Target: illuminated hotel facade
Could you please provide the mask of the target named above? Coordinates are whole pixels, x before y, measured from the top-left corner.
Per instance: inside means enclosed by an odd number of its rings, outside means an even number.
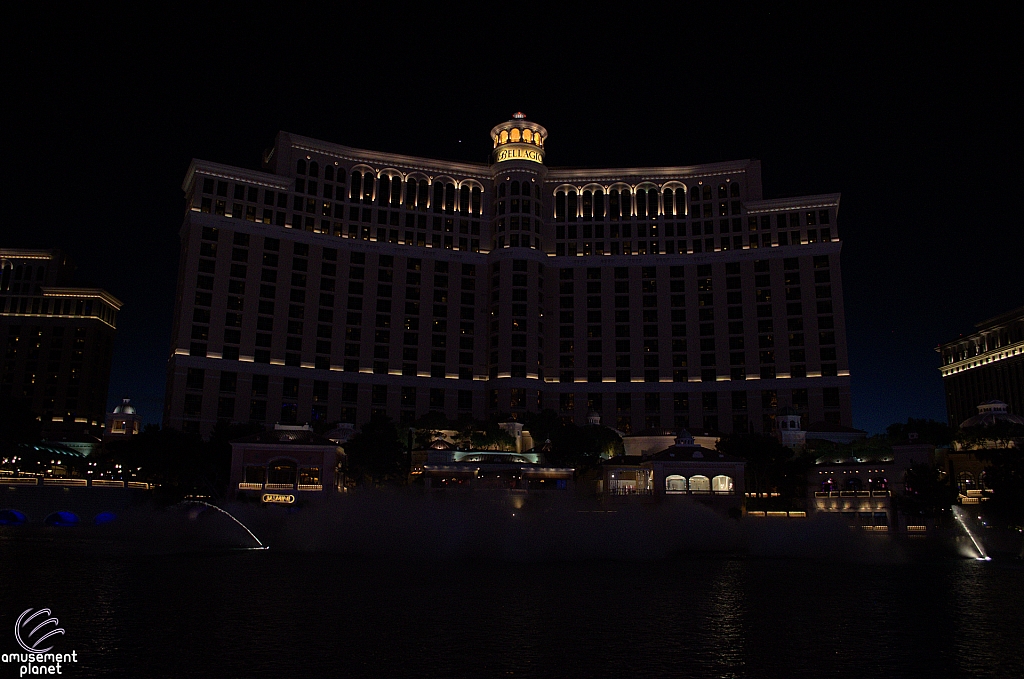
[[[72,285],[73,264],[65,254],[56,250],[0,248],[0,339],[4,344],[4,353],[0,367],[0,396],[23,399],[40,419],[44,436],[99,435],[103,429],[117,315],[122,303],[105,290]]]
[[[281,132],[258,172],[194,159],[183,183],[186,202],[164,424],[207,435],[218,420],[261,423],[366,422],[377,412],[405,422],[435,410],[452,419],[552,409],[580,425],[593,412],[622,431],[684,427],[770,433],[779,408],[792,407],[808,421],[851,425],[847,352],[840,271],[837,194],[766,200],[762,196],[759,162],[748,160],[691,166],[614,169],[564,169],[545,166],[547,130],[519,114],[492,129],[491,164],[458,163],[361,150]]]
[[[941,372],[946,398],[948,424],[956,429],[966,420],[977,414],[977,406],[987,401],[998,400],[1007,404],[1011,413],[1019,415],[1024,413],[1024,306],[976,324],[976,332],[939,346],[936,350],[941,356]]]

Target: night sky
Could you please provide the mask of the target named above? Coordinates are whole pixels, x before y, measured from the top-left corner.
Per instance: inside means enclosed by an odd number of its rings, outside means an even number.
[[[519,109],[549,130],[548,166],[622,167],[696,164],[748,158],[761,159],[765,198],[841,192],[839,225],[852,382],[854,425],[874,433],[908,417],[946,418],[936,345],[972,331],[974,324],[1023,304],[1020,111],[1021,63],[1016,23],[997,13],[938,13],[937,5],[895,15],[877,4],[857,14],[708,10],[704,6],[627,4],[610,11],[586,4],[573,13],[552,14],[550,4],[506,3],[500,13],[471,12],[438,3],[409,11],[396,4],[341,4],[336,12],[272,13],[254,2],[215,10],[174,5],[161,16],[142,3],[116,15],[43,3],[19,6],[20,20],[10,19],[3,44],[7,159],[0,247],[61,248],[78,263],[79,282],[102,286],[122,300],[109,403],[129,395],[148,423],[161,419],[184,201],[180,187],[191,157],[256,169],[279,129],[359,148],[454,160],[487,162],[490,128]]]

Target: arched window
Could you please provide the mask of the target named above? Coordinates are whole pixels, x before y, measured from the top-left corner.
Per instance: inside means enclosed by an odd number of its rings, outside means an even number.
[[[401,204],[401,196],[402,182],[399,176],[391,177],[391,197],[390,204],[396,207]]]
[[[363,203],[368,204],[372,204],[373,197],[374,175],[370,172],[368,172],[363,175]]]
[[[632,203],[629,189],[623,189],[620,191],[613,191],[612,195],[618,194],[618,199],[617,203],[618,209],[612,208],[612,218],[627,220],[632,216]]]
[[[666,494],[682,494],[687,492],[687,481],[685,477],[680,475],[668,475],[665,480],[665,490]]]
[[[691,493],[698,494],[705,494],[710,493],[711,487],[709,478],[703,475],[695,475],[690,477],[688,485]]]
[[[352,174],[352,179],[349,198],[353,202],[357,202],[361,199],[362,179],[362,173],[355,170]]]
[[[718,188],[718,198],[722,199],[727,197],[728,193],[727,192],[727,188],[725,184],[720,184]]]
[[[582,215],[584,220],[593,220],[593,192],[589,190],[582,192]]]
[[[616,189],[612,189],[609,194],[609,213],[612,220],[618,220],[620,217],[620,192]]]
[[[573,189],[569,189],[567,196],[566,214],[569,221],[576,221],[578,214],[578,197],[576,191]]]
[[[444,185],[440,182],[435,182],[432,202],[431,207],[433,212],[438,213],[442,211],[444,198]]]
[[[324,171],[324,179],[328,181],[334,181],[334,168],[330,165],[326,165]]]
[[[391,189],[391,178],[386,175],[382,175],[379,181],[379,187],[377,198],[377,202],[379,206],[385,206],[389,204]]]
[[[346,172],[344,168],[338,168],[337,173],[336,182],[339,184],[346,184]]]
[[[602,220],[606,217],[605,206],[605,197],[603,191],[599,189],[594,192],[593,202],[594,220]]]
[[[738,182],[732,182],[730,188],[731,197],[740,198],[740,188]]]
[[[510,135],[510,140],[513,142],[519,142],[521,139],[521,131],[517,128],[512,128]]]
[[[958,474],[957,481],[958,490],[961,495],[967,495],[968,491],[975,490],[975,482],[974,475],[968,471],[963,471]]]
[[[482,191],[480,187],[474,186],[472,189],[472,214],[478,215],[482,214]]]
[[[664,209],[666,217],[670,217],[675,216],[674,199],[674,192],[672,188],[668,188],[663,191]]]
[[[445,184],[445,212],[449,214],[454,213],[456,205],[456,188],[454,184]]]
[[[307,170],[307,163],[305,159],[298,159],[296,165],[296,173],[298,174],[305,175]]]
[[[498,187],[498,192],[497,194],[499,198],[505,197],[506,195],[506,186],[504,183],[500,183]]]
[[[520,195],[520,183],[517,181],[512,181],[510,185],[510,195]]]
[[[555,200],[555,217],[556,221],[564,221],[566,213],[566,193],[562,190],[556,191]]]
[[[411,210],[415,209],[416,203],[417,184],[416,180],[411,178],[406,181],[406,188],[405,205],[406,209]]]
[[[503,144],[507,143],[509,138],[507,130],[502,130],[499,135],[499,143]]]
[[[647,218],[648,212],[647,191],[644,189],[639,189],[636,194],[636,206],[638,218],[642,219]]]
[[[309,164],[309,169],[308,174],[312,177],[319,177],[319,167],[317,161],[311,161]]]
[[[470,187],[465,185],[460,188],[460,195],[459,208],[460,212],[465,213],[469,212],[470,206]]]
[[[531,130],[527,129],[523,131],[523,137],[524,141],[528,142],[532,142],[533,140],[533,133]]]
[[[297,466],[294,461],[285,459],[278,459],[270,462],[268,469],[267,484],[269,488],[276,485],[281,486],[295,486],[297,471]]]
[[[426,180],[419,180],[418,185],[416,202],[418,211],[427,211],[428,207],[429,186]]]
[[[720,494],[732,494],[734,491],[734,485],[732,477],[725,475],[717,475],[711,479],[711,488],[713,493]]]

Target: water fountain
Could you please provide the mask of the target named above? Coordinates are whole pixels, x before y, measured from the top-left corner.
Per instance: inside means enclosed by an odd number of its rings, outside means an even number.
[[[973,544],[978,554],[975,558],[980,561],[990,561],[991,559],[987,554],[984,548],[973,532],[968,524],[970,518],[961,506],[955,505],[952,508],[953,515]]]
[[[257,544],[259,546],[248,548],[251,550],[265,550],[269,549],[269,545],[264,545],[255,535],[252,531],[233,515],[222,508],[201,500],[188,499],[181,502],[176,506],[189,505],[200,505],[205,507],[214,509],[224,514],[247,532]]]

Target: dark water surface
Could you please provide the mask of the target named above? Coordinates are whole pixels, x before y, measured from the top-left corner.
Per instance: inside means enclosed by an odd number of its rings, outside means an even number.
[[[54,651],[76,650],[80,661],[62,672],[69,677],[782,677],[1024,677],[1024,568],[1016,560],[985,562],[949,557],[932,557],[882,564],[810,559],[720,556],[669,557],[651,561],[607,560],[519,563],[502,560],[451,559],[422,562],[318,553],[229,551],[154,556],[44,540],[0,539],[0,620],[7,631],[24,608],[49,607],[67,632]],[[17,651],[12,632],[0,632],[0,651]],[[1,676],[17,676],[16,665],[0,666]]]

